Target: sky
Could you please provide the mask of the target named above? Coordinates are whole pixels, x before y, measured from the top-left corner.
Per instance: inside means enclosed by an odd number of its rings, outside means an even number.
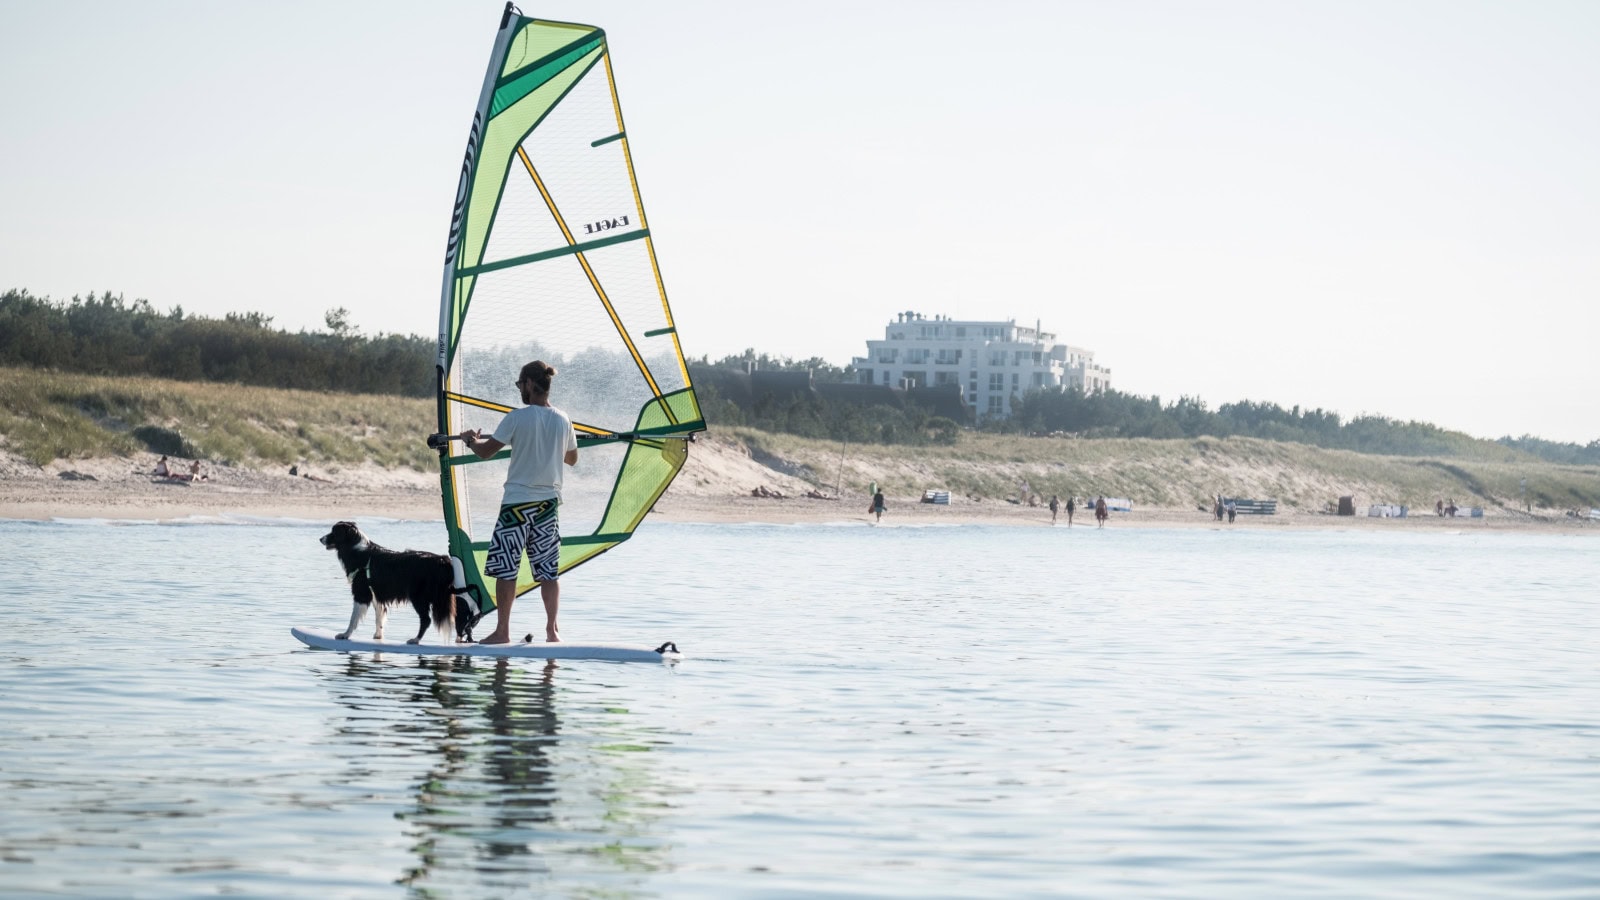
[[[605,27],[651,232],[686,353],[717,358],[745,350],[847,364],[901,312],[1038,323],[1065,342],[1091,349],[1121,391],[1219,404],[1241,400],[1421,420],[1482,437],[1525,434],[1586,444],[1600,435],[1600,4],[1589,2],[1144,2],[743,2],[556,0],[522,5],[527,14]],[[495,2],[34,2],[0,0],[0,285],[58,299],[104,290],[199,315],[260,311],[287,329],[322,329],[326,311],[343,306],[363,331],[435,335],[444,244],[463,150],[502,4]]]

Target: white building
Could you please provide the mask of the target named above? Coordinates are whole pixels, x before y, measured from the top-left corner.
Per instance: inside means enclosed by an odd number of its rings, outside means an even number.
[[[997,321],[959,320],[907,311],[886,326],[884,340],[867,340],[868,355],[851,360],[862,383],[894,386],[964,384],[965,401],[980,418],[1003,417],[1011,413],[1011,401],[1034,389],[1065,390],[1075,386],[1089,393],[1111,388],[1110,370],[1095,363],[1092,351],[1056,342],[1055,335],[1016,324],[1015,320]]]

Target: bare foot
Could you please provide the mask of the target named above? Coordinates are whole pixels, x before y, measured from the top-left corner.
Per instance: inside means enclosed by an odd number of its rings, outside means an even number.
[[[478,643],[487,645],[490,644],[500,644],[509,643],[509,635],[495,632],[490,635],[478,641]]]
[[[547,629],[547,634],[546,641],[550,643],[556,643],[561,641],[558,631],[554,629]]]

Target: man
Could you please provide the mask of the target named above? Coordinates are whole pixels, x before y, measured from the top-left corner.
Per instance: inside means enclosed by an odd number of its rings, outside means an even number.
[[[1059,507],[1059,496],[1053,494],[1049,502],[1049,507],[1052,517],[1052,525],[1056,525]]]
[[[576,439],[569,416],[549,403],[551,381],[557,370],[536,359],[523,367],[516,383],[525,406],[506,415],[491,437],[483,438],[478,430],[465,431],[459,436],[479,458],[490,459],[506,445],[512,448],[500,512],[483,573],[496,579],[497,626],[481,644],[509,643],[511,609],[516,596],[517,574],[526,548],[530,568],[538,581],[547,618],[546,641],[558,643],[559,567],[560,538],[558,515],[564,464],[575,467],[578,457]]]

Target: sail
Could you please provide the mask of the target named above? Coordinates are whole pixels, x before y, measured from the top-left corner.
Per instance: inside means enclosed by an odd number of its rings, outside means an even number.
[[[592,26],[526,18],[507,5],[474,116],[450,227],[440,308],[438,423],[443,435],[476,428],[490,435],[505,413],[523,404],[514,383],[523,364],[538,358],[558,368],[550,401],[569,415],[579,436],[580,464],[566,468],[560,512],[562,573],[627,540],[686,461],[688,439],[704,426],[661,279],[634,171],[604,31]],[[493,603],[482,569],[499,508],[510,450],[486,462],[454,443],[440,449],[441,485],[451,555],[462,561],[468,579]],[[537,585],[524,559],[518,582],[519,595]]]

